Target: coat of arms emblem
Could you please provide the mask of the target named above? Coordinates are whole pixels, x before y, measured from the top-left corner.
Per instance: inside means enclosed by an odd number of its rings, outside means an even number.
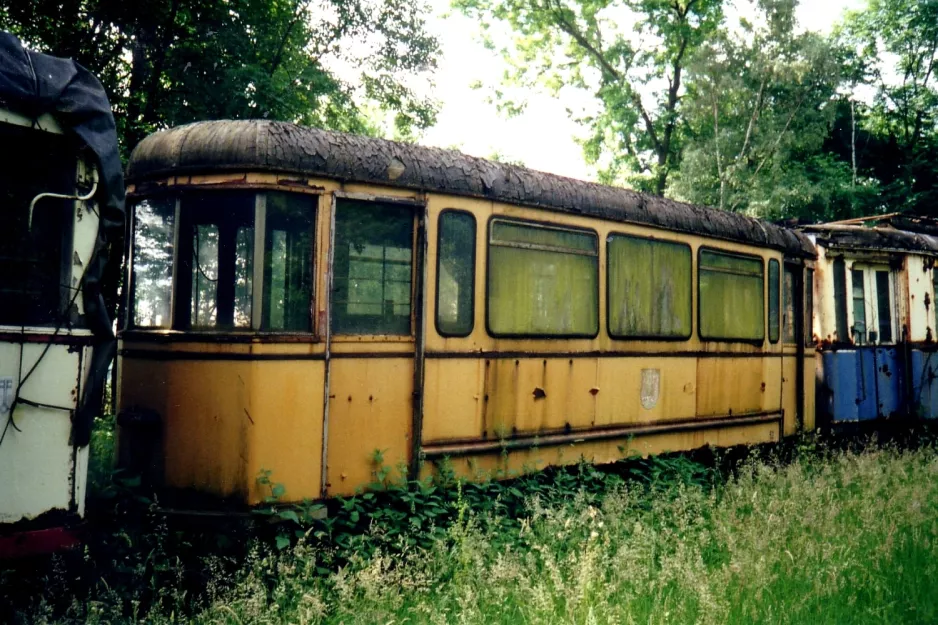
[[[654,408],[658,401],[660,388],[660,369],[642,369],[641,374],[641,388],[640,395],[642,407],[647,410]]]
[[[14,390],[12,377],[6,376],[8,377],[0,377],[0,415],[4,415],[12,409]]]

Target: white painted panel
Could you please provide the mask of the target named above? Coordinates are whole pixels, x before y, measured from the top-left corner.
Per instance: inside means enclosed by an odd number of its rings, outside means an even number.
[[[935,327],[935,305],[932,292],[932,271],[925,257],[909,253],[905,260],[906,279],[907,279],[905,299],[908,307],[908,319],[910,338],[913,342],[925,341],[930,328],[932,341],[937,338]]]
[[[52,509],[69,510],[75,485],[73,478],[73,450],[70,442],[71,430],[71,410],[76,406],[79,352],[62,345],[52,345],[23,387],[21,397],[34,401],[61,406],[69,410],[60,410],[19,405],[12,416],[17,427],[8,427],[0,448],[0,516],[0,522],[13,522],[26,518],[33,518]],[[11,379],[15,390],[21,374],[25,375],[39,358],[46,345],[33,343],[23,345],[23,358],[20,366],[20,344],[0,343],[0,379]],[[0,416],[0,425],[6,425],[10,415],[6,409]]]

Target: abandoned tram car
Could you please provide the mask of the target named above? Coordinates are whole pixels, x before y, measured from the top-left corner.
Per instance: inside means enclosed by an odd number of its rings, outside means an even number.
[[[102,85],[88,71],[71,61],[25,50],[16,38],[0,31],[0,203],[0,476],[0,558],[49,551],[77,543],[73,530],[84,513],[91,423],[100,412],[103,385],[117,345],[101,288],[111,271],[114,285],[119,280],[124,191],[114,120]]]
[[[576,462],[610,462],[629,454],[776,440],[814,425],[814,354],[810,311],[815,251],[805,235],[732,213],[709,210],[439,150],[264,121],[217,121],[192,124],[151,135],[135,149],[128,170],[133,207],[128,324],[121,334],[119,368],[120,452],[124,465],[138,463],[157,484],[255,503],[270,493],[256,480],[261,473],[285,487],[285,501],[350,494],[373,481],[379,465],[412,476],[430,473],[444,458],[457,473],[469,476]]]

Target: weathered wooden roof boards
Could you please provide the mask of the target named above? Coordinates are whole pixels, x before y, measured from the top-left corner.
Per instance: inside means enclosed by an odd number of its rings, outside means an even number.
[[[464,155],[459,152],[346,134],[264,120],[198,122],[150,135],[135,148],[127,172],[128,180],[136,185],[180,174],[203,174],[227,170],[278,172],[466,196],[655,227],[777,249],[792,257],[815,258],[814,247],[804,234],[732,212],[709,209],[613,187],[568,178]]]
[[[819,245],[832,250],[894,252],[902,253],[911,252],[928,256],[938,256],[938,229],[934,220],[930,218],[903,214],[891,214],[882,216],[807,226],[800,228]]]

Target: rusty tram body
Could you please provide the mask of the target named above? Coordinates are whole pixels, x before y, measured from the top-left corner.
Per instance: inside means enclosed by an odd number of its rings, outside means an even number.
[[[156,484],[255,504],[268,494],[256,479],[261,473],[284,485],[288,502],[352,494],[369,484],[382,466],[409,477],[427,476],[444,460],[458,475],[482,477],[580,461],[611,462],[629,455],[772,441],[814,426],[813,275],[816,251],[806,235],[757,220],[440,150],[265,121],[218,121],[192,124],[151,135],[135,149],[127,173],[133,203],[127,326],[120,332],[118,424],[122,463],[141,467]]]

